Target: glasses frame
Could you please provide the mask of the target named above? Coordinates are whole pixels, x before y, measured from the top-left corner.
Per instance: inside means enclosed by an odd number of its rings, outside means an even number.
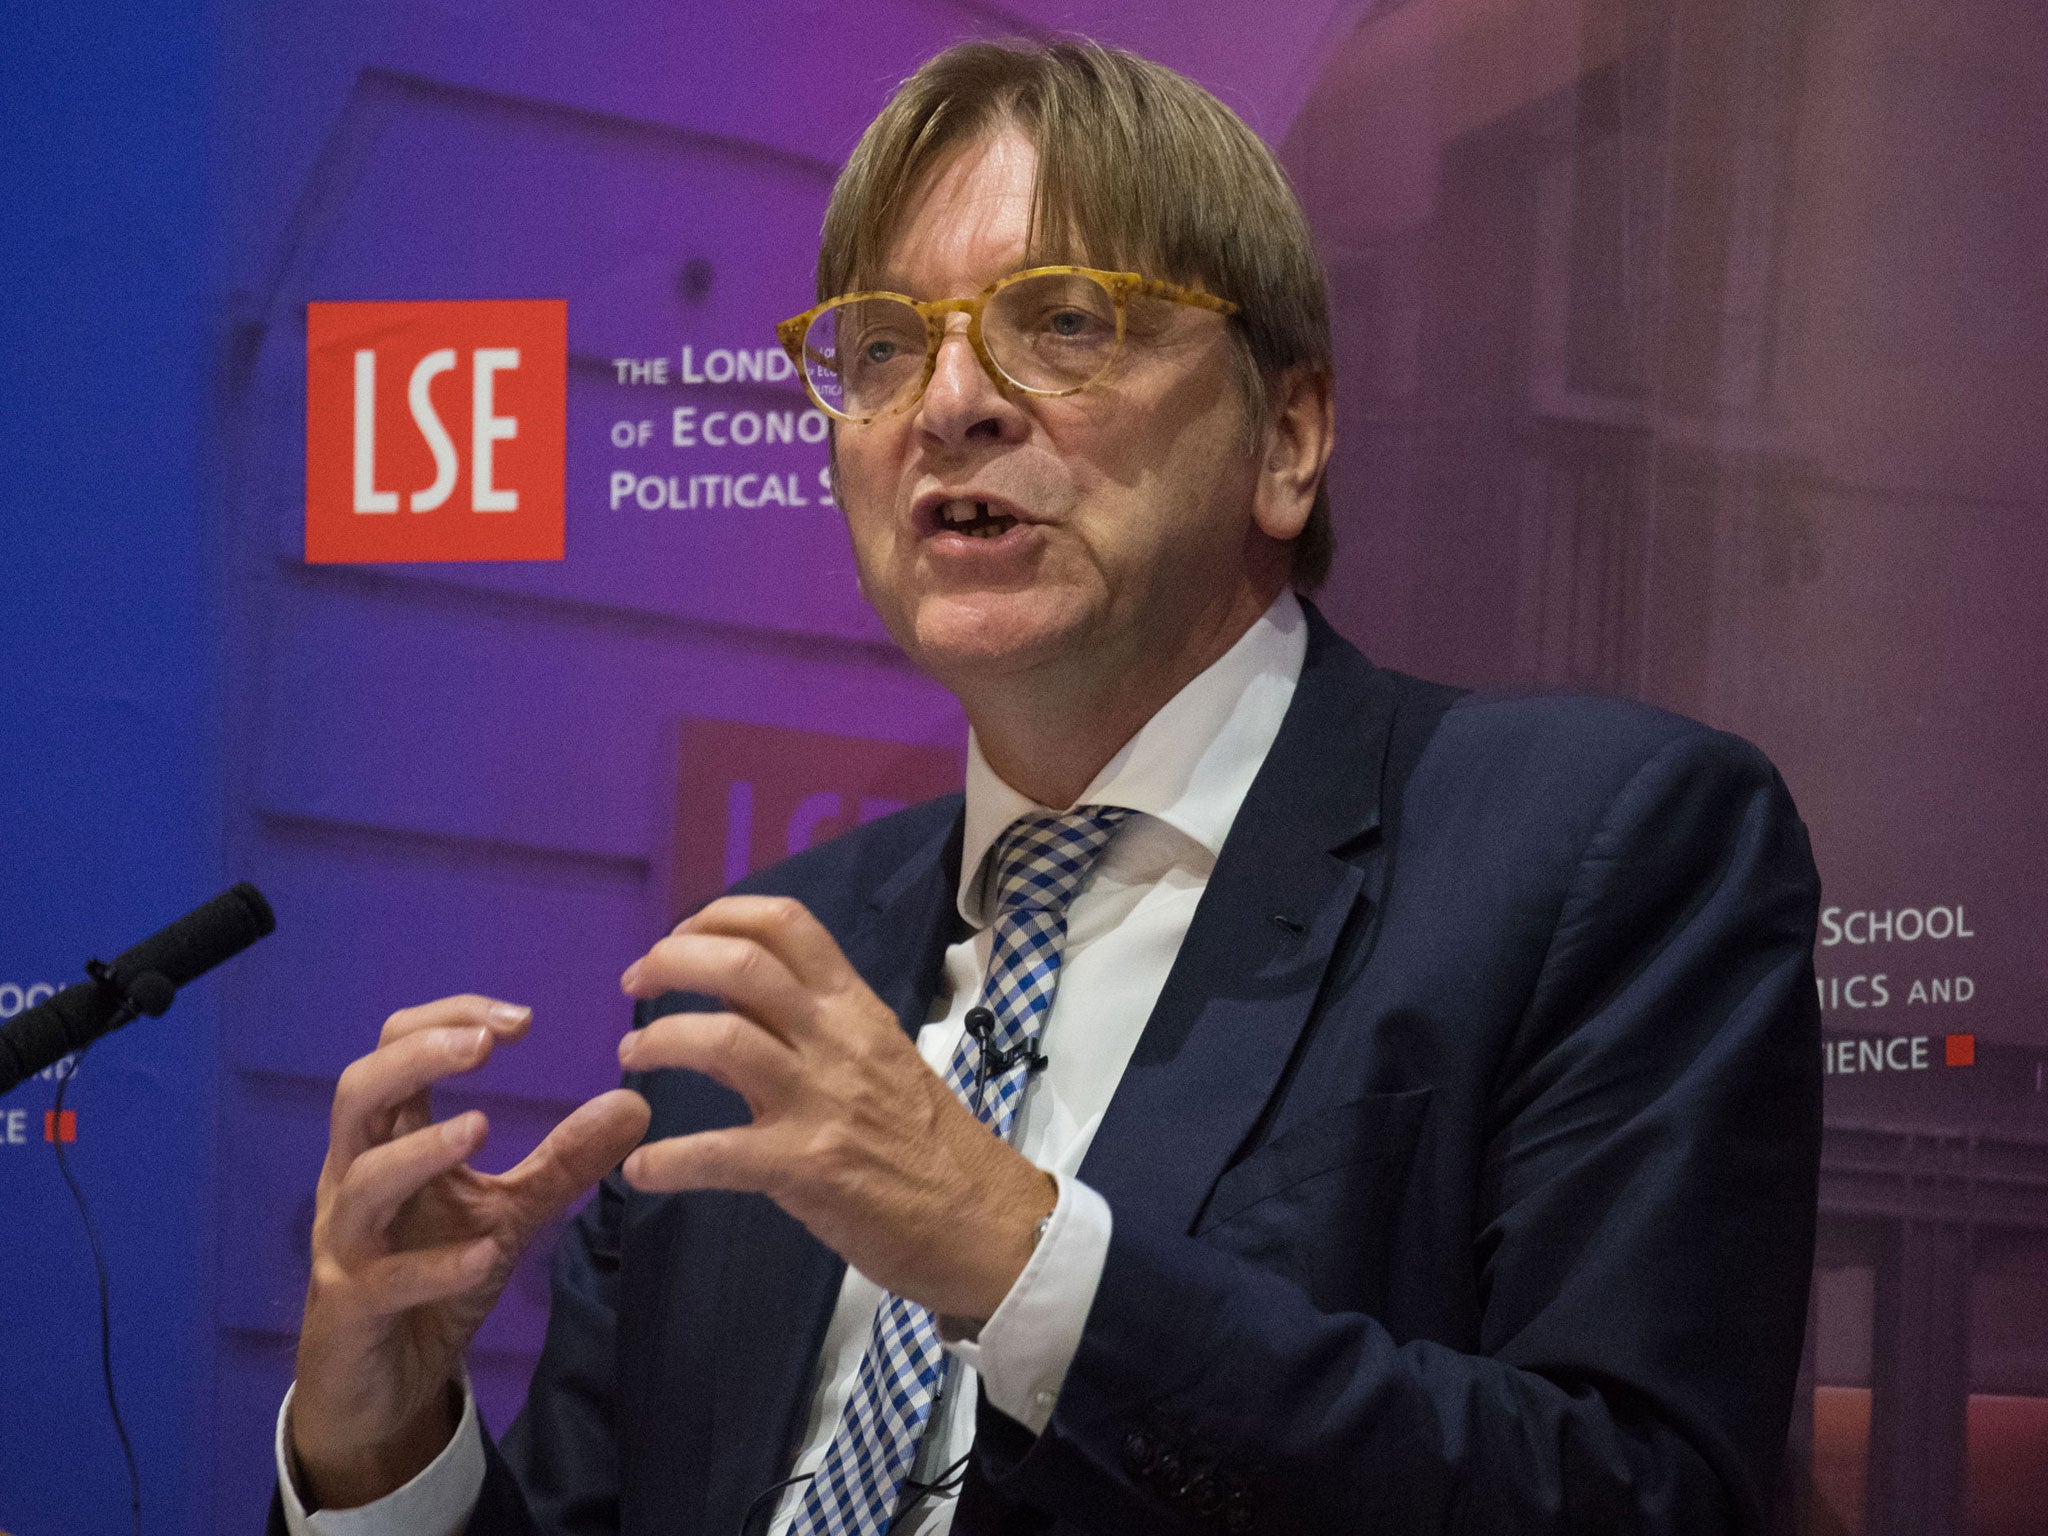
[[[1128,272],[1073,265],[1048,265],[1024,269],[999,279],[971,297],[924,301],[888,290],[864,290],[836,296],[776,325],[777,338],[792,361],[811,400],[831,418],[853,425],[864,425],[907,410],[921,399],[935,372],[948,316],[958,312],[968,315],[967,339],[982,367],[996,381],[1033,398],[1060,398],[1081,392],[1102,377],[1120,356],[1125,336],[1125,307],[1130,296],[1156,297],[1229,316],[1238,312],[1238,305],[1204,290]],[[1077,274],[1094,280],[1111,295],[1116,313],[1115,346],[1102,369],[1081,384],[1053,391],[1029,386],[1011,376],[991,355],[982,336],[982,318],[987,306],[1001,290],[1026,279]],[[865,416],[851,415],[826,403],[812,383],[804,359],[804,338],[815,318],[837,305],[876,299],[893,299],[915,309],[926,323],[926,361],[919,382],[897,404]]]

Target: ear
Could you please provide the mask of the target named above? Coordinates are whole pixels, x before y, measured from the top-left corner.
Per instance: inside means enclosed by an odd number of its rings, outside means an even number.
[[[1253,510],[1254,522],[1263,533],[1282,542],[1296,538],[1306,525],[1334,443],[1334,401],[1332,377],[1328,372],[1297,366],[1284,372],[1276,384],[1260,451]]]

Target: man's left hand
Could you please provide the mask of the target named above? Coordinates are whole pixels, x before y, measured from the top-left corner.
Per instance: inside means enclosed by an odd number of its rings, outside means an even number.
[[[986,1320],[1029,1260],[1038,1222],[1054,1208],[1054,1180],[990,1132],[927,1065],[890,1010],[861,979],[825,928],[798,902],[784,897],[736,896],[715,901],[679,925],[624,973],[622,987],[638,999],[676,990],[715,995],[730,1011],[666,1015],[626,1036],[619,1059],[632,1072],[668,1067],[699,1071],[742,1096],[753,1115],[752,1124],[655,1141],[636,1150],[623,1165],[627,1180],[641,1190],[727,1189],[763,1192],[876,1284],[945,1315]]]

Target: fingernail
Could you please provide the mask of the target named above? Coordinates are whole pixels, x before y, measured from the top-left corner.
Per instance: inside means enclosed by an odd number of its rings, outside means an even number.
[[[622,1172],[629,1183],[637,1184],[641,1173],[642,1157],[637,1150],[626,1158],[622,1166]]]
[[[480,1026],[472,1030],[463,1032],[456,1053],[464,1059],[477,1057],[487,1049],[491,1036],[490,1030],[485,1026]]]
[[[442,1133],[446,1141],[451,1145],[462,1145],[470,1139],[474,1130],[474,1119],[472,1114],[465,1113],[445,1123],[442,1128]]]
[[[636,961],[628,967],[621,977],[621,990],[631,993],[638,984],[641,968],[640,963]]]
[[[639,1035],[637,1030],[629,1033],[621,1039],[618,1049],[618,1057],[623,1066],[631,1067],[637,1054]]]
[[[491,1004],[487,1011],[487,1016],[492,1023],[507,1028],[516,1028],[524,1024],[530,1019],[532,1010],[529,1006],[498,1002]]]

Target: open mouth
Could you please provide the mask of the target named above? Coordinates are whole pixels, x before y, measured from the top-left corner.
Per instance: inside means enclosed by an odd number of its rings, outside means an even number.
[[[988,501],[955,498],[942,503],[936,508],[935,524],[938,531],[959,533],[971,538],[986,539],[998,537],[1016,524],[1018,519],[992,507]]]

